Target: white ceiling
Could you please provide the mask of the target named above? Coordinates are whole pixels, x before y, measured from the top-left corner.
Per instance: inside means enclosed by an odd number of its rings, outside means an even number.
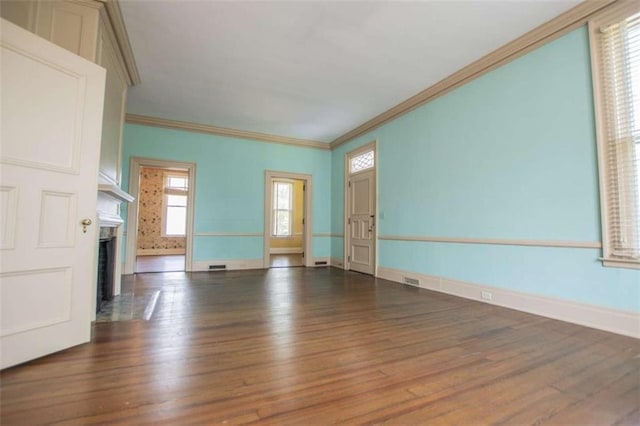
[[[130,89],[127,110],[131,113],[283,136],[329,142],[508,42],[578,4],[578,0],[551,0],[384,2],[330,2],[326,1],[256,2],[160,1],[120,0],[121,8],[143,83]]]

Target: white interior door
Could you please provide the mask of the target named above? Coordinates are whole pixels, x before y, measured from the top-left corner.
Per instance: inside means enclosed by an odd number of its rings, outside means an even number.
[[[349,185],[348,184],[349,207],[348,228],[349,236],[349,269],[368,274],[374,274],[375,260],[375,172],[372,170],[350,176]]]
[[[0,367],[4,368],[88,341],[90,337],[92,303],[95,299],[97,238],[96,219],[97,180],[105,78],[104,69],[5,20],[0,20],[1,74],[0,231]],[[84,231],[82,223],[86,219],[94,223]]]

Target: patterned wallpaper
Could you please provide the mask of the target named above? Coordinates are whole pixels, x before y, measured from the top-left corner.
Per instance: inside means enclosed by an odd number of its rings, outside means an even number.
[[[138,246],[138,250],[185,249],[185,237],[162,237],[162,220],[164,176],[165,170],[146,167],[141,168],[140,184],[139,207]],[[172,171],[172,175],[181,173]],[[184,176],[188,175],[185,171]]]

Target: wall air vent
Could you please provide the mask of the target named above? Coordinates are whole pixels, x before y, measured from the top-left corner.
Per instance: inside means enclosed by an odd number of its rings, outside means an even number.
[[[403,282],[406,284],[414,286],[419,287],[420,285],[419,279],[412,278],[408,277],[404,277]]]
[[[209,265],[209,270],[222,270],[226,269],[226,265]]]
[[[326,266],[327,265],[327,261],[317,261],[316,260],[315,265],[319,266],[324,265]]]

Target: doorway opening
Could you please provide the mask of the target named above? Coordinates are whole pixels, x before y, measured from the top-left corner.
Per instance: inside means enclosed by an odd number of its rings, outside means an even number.
[[[172,272],[190,270],[192,242],[195,164],[137,158],[131,158],[130,190],[137,200],[131,205],[128,214],[127,246],[125,264],[125,273]]]
[[[278,268],[310,266],[312,261],[311,244],[311,228],[312,176],[308,175],[283,172],[267,171],[265,181],[265,203],[264,268]]]
[[[377,260],[376,256],[377,250],[377,228],[376,224],[377,212],[377,143],[374,141],[345,155],[345,221],[344,225],[345,233],[344,261],[345,269],[376,276]]]

